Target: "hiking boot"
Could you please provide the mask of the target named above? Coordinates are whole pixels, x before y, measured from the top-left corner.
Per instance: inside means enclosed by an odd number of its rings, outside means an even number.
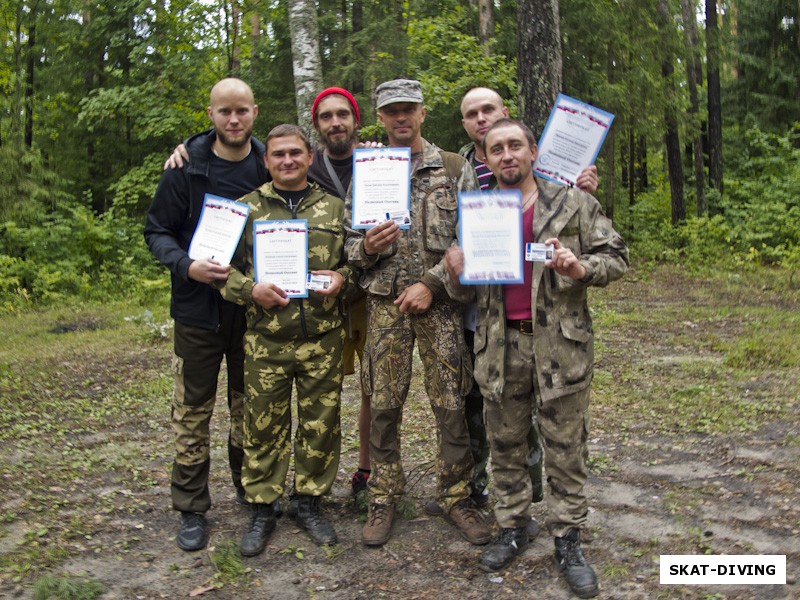
[[[270,535],[274,530],[276,525],[276,521],[273,504],[253,503],[251,507],[252,514],[251,521],[240,542],[240,552],[242,556],[249,557],[258,555],[263,551]]]
[[[482,553],[479,562],[479,566],[482,570],[491,572],[500,570],[506,567],[510,564],[514,557],[522,553],[527,547],[529,543],[529,536],[527,530],[523,526],[518,528],[502,528],[497,536],[493,541]]]
[[[381,546],[389,540],[395,513],[395,504],[381,504],[372,502],[369,507],[367,521],[362,530],[362,540],[365,545],[370,546]]]
[[[526,528],[529,540],[533,541],[532,540],[536,538],[540,531],[540,527],[535,517],[531,515],[530,520]]]
[[[286,512],[288,517],[294,519],[296,518],[298,510],[298,495],[293,490],[290,494]]]
[[[366,491],[367,487],[367,484],[371,471],[359,468],[353,475],[351,481],[352,496],[356,498],[359,493]]]
[[[455,525],[464,539],[475,545],[482,545],[488,543],[492,538],[490,529],[486,524],[482,514],[475,506],[471,498],[466,498],[457,502],[451,507],[449,512],[445,515],[445,519]]]
[[[440,504],[434,499],[429,499],[423,504],[423,508],[426,513],[431,516],[444,516],[444,511]]]
[[[580,543],[580,531],[576,528],[571,528],[564,537],[555,537],[555,551],[554,556],[557,566],[564,574],[567,582],[572,591],[580,598],[590,598],[596,596],[598,592],[598,586],[596,574],[583,555]]]
[[[297,495],[297,511],[295,520],[299,527],[307,531],[314,542],[318,545],[332,545],[338,543],[337,535],[331,523],[324,519],[321,514],[320,508],[321,496]]]
[[[181,524],[177,540],[177,545],[182,549],[186,551],[195,551],[204,548],[207,544],[208,540],[207,521],[204,515],[199,513],[181,511]]]

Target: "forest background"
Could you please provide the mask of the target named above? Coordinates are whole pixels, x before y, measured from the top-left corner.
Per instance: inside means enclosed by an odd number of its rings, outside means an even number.
[[[339,85],[354,91],[362,110],[362,138],[381,139],[374,112],[374,88],[382,81],[400,75],[422,80],[428,112],[423,135],[443,148],[456,151],[466,140],[460,122],[459,101],[468,88],[479,85],[497,88],[513,110],[539,133],[558,90],[617,115],[598,162],[602,183],[597,195],[641,262],[674,261],[690,269],[722,263],[738,268],[766,264],[796,269],[800,262],[800,5],[794,0],[734,0],[706,4],[692,0],[519,0],[423,1],[299,0],[168,1],[1,0],[0,7],[4,36],[0,59],[0,311],[9,312],[68,299],[140,298],[144,303],[168,294],[168,279],[148,253],[140,233],[166,154],[182,139],[209,126],[205,111],[210,86],[224,76],[238,76],[250,83],[261,108],[254,134],[261,137],[279,122],[308,123],[311,98],[326,85]],[[301,67],[310,75],[294,77]]]

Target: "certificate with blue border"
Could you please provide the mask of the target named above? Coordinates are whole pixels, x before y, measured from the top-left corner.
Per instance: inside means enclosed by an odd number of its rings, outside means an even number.
[[[189,257],[196,260],[205,259],[211,259],[224,266],[229,265],[237,246],[246,223],[249,212],[249,205],[232,200],[210,194],[205,194],[200,216],[188,250]]]
[[[563,94],[559,94],[546,124],[538,145],[538,152],[533,169],[536,175],[563,185],[573,186],[582,170],[593,165],[614,119],[614,115],[605,111]]]
[[[410,148],[394,148],[384,147],[356,149],[353,156],[352,201],[352,228],[357,229],[369,229],[389,219],[395,220],[403,230],[410,226],[410,171],[411,153]]]
[[[523,269],[522,204],[521,191],[515,190],[496,190],[480,192],[464,192],[459,194],[459,242],[464,254],[464,269],[460,277],[461,283],[465,285],[484,284],[507,284],[524,283]]]
[[[278,285],[291,298],[304,298],[309,296],[306,286],[308,266],[308,222],[304,219],[297,220],[258,220],[253,222],[253,257],[255,283],[268,282]]]

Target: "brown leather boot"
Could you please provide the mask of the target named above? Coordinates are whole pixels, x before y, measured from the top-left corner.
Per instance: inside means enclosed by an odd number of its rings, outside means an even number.
[[[450,522],[455,525],[463,538],[475,545],[483,545],[492,540],[490,528],[486,525],[482,514],[475,506],[473,501],[469,498],[465,498],[455,503],[444,517]]]
[[[381,546],[389,540],[395,513],[395,508],[394,504],[379,504],[374,502],[370,503],[367,520],[362,530],[362,540],[365,545],[370,546]]]

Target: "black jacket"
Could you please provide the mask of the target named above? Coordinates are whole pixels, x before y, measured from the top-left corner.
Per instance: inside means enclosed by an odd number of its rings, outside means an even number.
[[[197,225],[206,193],[218,194],[209,178],[211,150],[216,134],[211,130],[194,135],[185,142],[191,160],[180,169],[167,169],[163,173],[148,213],[144,231],[144,236],[150,250],[157,260],[170,270],[172,286],[170,313],[174,320],[183,324],[217,331],[219,325],[219,305],[224,302],[218,291],[209,285],[188,279],[189,265],[194,261],[188,257],[188,248]],[[263,179],[252,188],[271,180],[263,160],[265,145],[255,138],[251,138],[252,150],[257,153],[259,175]]]

